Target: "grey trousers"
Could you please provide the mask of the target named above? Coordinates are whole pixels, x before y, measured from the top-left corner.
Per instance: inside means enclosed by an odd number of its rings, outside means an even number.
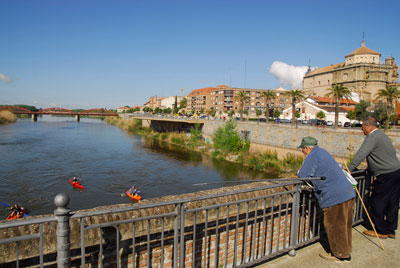
[[[349,258],[352,250],[352,228],[353,208],[354,198],[347,201],[333,206],[328,208],[323,208],[324,216],[324,225],[327,235],[331,252],[335,256],[339,258]]]

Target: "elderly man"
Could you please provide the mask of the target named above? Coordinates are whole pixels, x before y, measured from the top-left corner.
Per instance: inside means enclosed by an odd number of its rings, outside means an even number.
[[[331,261],[340,262],[347,262],[351,260],[352,240],[352,211],[355,192],[351,184],[346,178],[340,167],[332,156],[325,150],[319,147],[316,139],[312,137],[303,138],[300,147],[305,157],[304,162],[298,174],[299,177],[325,177],[325,180],[320,180],[312,181],[316,197],[320,206],[323,210],[325,231],[327,235],[330,247],[330,253],[320,253],[320,257]]]
[[[365,158],[367,160],[368,168],[377,178],[373,183],[373,187],[372,194],[369,200],[371,218],[376,228],[379,238],[395,238],[395,230],[397,230],[400,193],[400,162],[396,156],[396,152],[388,136],[383,132],[377,128],[377,121],[373,118],[369,118],[363,122],[362,128],[363,132],[366,137],[362,145],[355,155],[352,162],[349,167],[350,171],[354,170]],[[371,230],[365,230],[364,234],[375,237],[375,232]]]

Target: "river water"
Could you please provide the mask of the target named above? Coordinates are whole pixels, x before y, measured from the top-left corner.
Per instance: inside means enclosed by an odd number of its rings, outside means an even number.
[[[6,125],[0,125],[0,202],[10,205],[16,202],[29,209],[29,215],[52,214],[55,208],[54,201],[56,194],[64,192],[70,196],[69,208],[76,210],[99,206],[132,202],[126,197],[120,197],[126,190],[133,185],[142,192],[143,199],[193,192],[236,184],[229,182],[242,180],[261,179],[267,176],[224,161],[216,161],[198,153],[189,153],[181,149],[147,140],[140,136],[129,134],[116,127],[97,119],[82,118],[78,124],[72,117],[60,117],[44,116],[38,118],[38,122],[33,122],[29,119],[18,119],[17,123]],[[85,187],[84,191],[73,189],[66,178],[79,177]],[[3,205],[0,209],[1,215],[7,216],[7,208]],[[198,183],[210,183],[207,185],[193,186]]]

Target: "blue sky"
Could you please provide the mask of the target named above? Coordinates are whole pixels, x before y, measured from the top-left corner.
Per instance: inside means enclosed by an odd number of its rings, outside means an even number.
[[[74,0],[62,1],[2,0],[0,4],[0,22],[2,26],[0,41],[0,104],[27,104],[42,108],[52,107],[75,108],[114,108],[127,105],[143,105],[152,95],[163,96],[179,95],[183,87],[185,95],[194,89],[224,84],[234,87],[269,89],[281,86],[287,89],[294,87],[290,80],[281,80],[279,70],[271,74],[271,64],[279,61],[283,67],[288,65],[303,68],[310,63],[312,67],[321,67],[345,61],[343,57],[360,46],[364,31],[366,44],[370,48],[381,53],[381,59],[394,55],[398,65],[400,58],[400,40],[399,19],[400,1],[353,1],[263,0],[214,0],[138,1]]]

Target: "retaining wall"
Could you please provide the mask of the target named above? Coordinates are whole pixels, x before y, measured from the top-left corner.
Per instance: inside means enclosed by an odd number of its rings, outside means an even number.
[[[302,138],[306,136],[311,136],[317,138],[319,146],[325,149],[335,157],[346,158],[351,154],[355,153],[360,147],[365,137],[361,129],[355,129],[339,128],[335,130],[328,127],[318,127],[299,125],[297,127],[286,124],[269,123],[243,122],[237,121],[237,129],[242,136],[247,136],[252,144],[253,150],[262,151],[267,148],[274,149],[281,155],[288,152],[298,152],[297,147],[301,142]],[[204,136],[211,137],[217,128],[222,126],[226,123],[222,121],[208,121],[206,120],[202,129]],[[387,134],[391,140],[397,152],[400,157],[400,133],[388,131]]]

